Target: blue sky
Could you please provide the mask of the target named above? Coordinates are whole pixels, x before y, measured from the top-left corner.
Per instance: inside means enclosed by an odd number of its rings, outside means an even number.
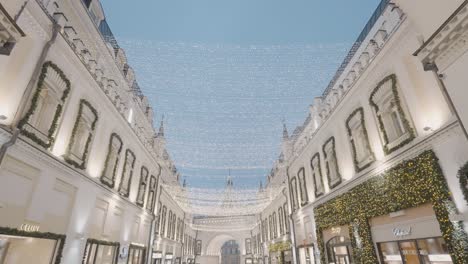
[[[167,120],[166,133],[169,151],[182,175],[186,177],[192,187],[223,187],[229,168],[237,186],[256,188],[271,168],[280,151],[282,120],[285,119],[290,131],[303,122],[308,113],[308,106],[314,97],[320,95],[377,5],[379,0],[290,0],[173,0],[169,1],[149,0],[127,1],[119,0],[102,0],[108,21],[120,45],[125,49],[131,65],[135,68],[140,85],[154,107],[158,122],[163,113]]]

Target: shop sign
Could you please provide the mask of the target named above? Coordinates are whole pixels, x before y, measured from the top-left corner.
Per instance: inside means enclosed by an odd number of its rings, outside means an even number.
[[[154,259],[161,259],[162,257],[162,253],[160,252],[153,252],[152,257]]]
[[[402,237],[411,235],[411,227],[397,227],[392,230],[394,236],[398,237]]]
[[[40,228],[40,226],[39,225],[27,224],[25,223],[20,226],[19,230],[27,232],[39,232]]]
[[[341,227],[332,227],[331,229],[331,233],[335,235],[337,235],[341,234]]]

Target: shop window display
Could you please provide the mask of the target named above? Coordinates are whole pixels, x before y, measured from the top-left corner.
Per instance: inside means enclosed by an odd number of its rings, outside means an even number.
[[[0,264],[26,264],[30,263],[41,264],[46,264],[53,263],[57,253],[57,240],[28,237],[16,236],[0,235]]]
[[[432,238],[413,240],[399,241],[379,243],[378,245],[381,261],[385,264],[449,264],[453,263],[448,251],[447,246],[443,238],[439,237],[440,238]]]
[[[341,264],[349,264],[354,263],[352,259],[351,239],[342,236],[338,236],[330,239],[327,243],[327,251],[328,263]]]
[[[85,256],[83,260],[83,264],[113,264],[117,263],[117,259],[119,250],[119,244],[110,242],[94,240],[95,239],[89,239],[86,245]]]

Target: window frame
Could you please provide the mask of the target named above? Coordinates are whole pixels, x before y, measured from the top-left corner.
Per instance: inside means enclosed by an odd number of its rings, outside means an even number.
[[[342,176],[341,176],[337,157],[336,150],[335,138],[332,136],[325,142],[322,148],[326,169],[326,173],[328,181],[328,185],[330,189],[333,189],[342,183]],[[328,153],[327,148],[331,143],[331,147],[332,151],[331,155],[333,155],[335,160],[335,170],[337,177],[336,183],[335,181],[333,184],[330,175],[331,170],[329,162],[329,157],[327,156],[331,153]]]
[[[375,159],[375,155],[370,145],[370,141],[365,122],[364,110],[361,106],[352,112],[346,121],[346,126],[348,134],[348,138],[351,145],[353,156],[353,160],[355,171],[358,173],[364,170],[369,167],[374,163]],[[357,127],[362,128],[362,131],[365,142],[362,142],[366,145],[361,147],[366,149],[368,155],[361,161],[358,160],[357,145],[354,133]],[[353,124],[350,123],[353,122]]]
[[[130,193],[130,190],[133,174],[136,161],[136,157],[134,153],[129,149],[127,147],[125,154],[124,166],[122,170],[118,191],[121,196],[128,198]],[[123,181],[127,172],[127,162],[129,158],[130,157],[134,158],[133,159],[129,169],[129,177],[128,182],[126,188],[128,189],[123,189]]]
[[[115,184],[115,180],[119,163],[121,152],[123,148],[123,144],[122,140],[118,134],[114,132],[114,133],[111,134],[109,141],[108,151],[106,157],[105,163],[100,179],[101,183],[102,183],[110,188],[114,188]],[[113,166],[112,177],[111,179],[107,178],[107,171],[109,168],[109,162],[113,162],[109,160],[109,159],[114,146],[113,142],[115,138],[119,144],[120,142],[120,146],[118,148]]]
[[[310,164],[312,172],[312,176],[314,183],[314,192],[315,198],[317,198],[323,195],[324,195],[325,191],[325,185],[324,185],[322,172],[320,155],[317,151],[312,157],[310,161]],[[323,189],[319,191],[317,188],[317,177],[319,177],[322,188]],[[317,162],[316,161],[317,167],[317,171],[319,175],[316,175],[316,173],[314,163],[315,159]]]

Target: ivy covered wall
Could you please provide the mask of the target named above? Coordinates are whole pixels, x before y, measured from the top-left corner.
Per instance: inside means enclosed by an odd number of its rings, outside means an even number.
[[[325,241],[323,241],[323,230],[338,226],[349,225],[351,239],[353,247],[353,257],[356,263],[379,263],[374,249],[369,222],[369,218],[386,215],[392,212],[415,207],[428,203],[432,204],[443,235],[454,263],[459,264],[468,263],[468,235],[464,232],[462,223],[449,221],[449,215],[456,210],[453,204],[448,187],[434,151],[425,151],[415,158],[403,162],[383,173],[355,187],[349,191],[315,208],[315,213],[318,245],[321,252],[321,261],[325,264]]]

